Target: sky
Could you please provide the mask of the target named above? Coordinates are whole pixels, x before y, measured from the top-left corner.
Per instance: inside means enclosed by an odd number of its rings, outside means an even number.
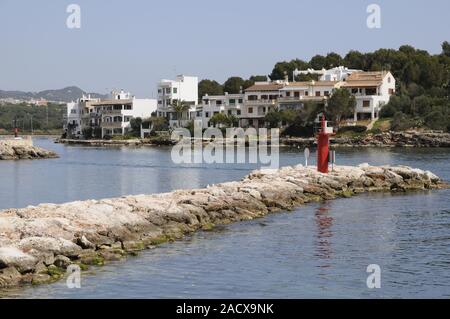
[[[173,78],[178,74],[192,75],[222,82],[231,76],[268,75],[276,62],[297,58],[308,60],[316,54],[326,54],[333,51],[343,55],[352,49],[367,52],[382,48],[397,48],[406,43],[433,53],[440,53],[442,41],[450,41],[450,0],[347,0],[343,1],[325,0],[304,1],[300,0],[221,0],[69,0],[0,0],[0,90],[38,91],[75,85],[89,92],[108,93],[114,88],[127,90],[139,97],[156,97],[156,84],[160,79]],[[371,29],[366,26],[368,4],[379,4],[381,11],[381,29]],[[72,3],[80,5],[81,28],[69,29],[65,23],[70,14],[66,12],[67,6]]]

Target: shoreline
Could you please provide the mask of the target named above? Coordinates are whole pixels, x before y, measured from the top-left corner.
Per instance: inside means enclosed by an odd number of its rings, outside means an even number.
[[[427,148],[450,147],[450,133],[424,132],[392,132],[387,132],[374,134],[370,133],[366,135],[356,136],[346,136],[330,137],[330,147],[408,147]],[[55,138],[55,143],[71,145],[102,146],[162,146],[173,145],[177,143],[169,138],[160,138],[140,139],[140,138],[125,140],[110,140],[92,139],[88,140]],[[295,137],[281,137],[279,143],[279,147],[314,147],[316,144],[316,138],[312,137],[307,138]],[[211,141],[203,139],[202,143],[206,144]],[[226,140],[219,142],[226,144]],[[268,140],[269,145],[271,140]]]
[[[45,159],[56,158],[60,157],[54,152],[38,147],[34,146],[31,138],[27,138],[23,139],[0,139],[0,160],[24,160]]]
[[[77,264],[83,271],[92,265],[103,265],[106,261],[123,259],[128,255],[136,255],[141,250],[169,241],[180,240],[186,235],[201,229],[210,231],[214,226],[263,217],[270,213],[289,210],[310,202],[346,197],[365,192],[403,192],[411,190],[437,189],[447,187],[437,176],[430,172],[403,166],[371,166],[364,164],[357,167],[338,166],[327,175],[319,173],[312,167],[305,168],[301,165],[286,167],[276,170],[254,171],[238,182],[227,182],[200,189],[179,190],[160,194],[127,196],[109,199],[79,201],[62,204],[42,204],[20,209],[0,210],[0,288],[5,288],[24,285],[51,283],[64,277],[67,267],[71,264]]]

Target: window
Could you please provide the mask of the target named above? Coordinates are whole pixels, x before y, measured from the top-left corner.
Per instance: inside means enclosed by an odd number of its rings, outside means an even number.
[[[132,105],[130,104],[126,104],[128,105],[124,105],[124,110],[132,110]]]
[[[388,91],[389,95],[393,95],[395,93],[394,90],[395,89],[393,89],[392,88],[388,90],[389,92]]]
[[[356,88],[357,89],[352,89],[351,92],[353,94],[357,94],[359,90]]]
[[[389,82],[387,83],[391,83],[391,78],[389,76],[387,81]]]
[[[257,100],[258,99],[257,95],[249,95],[248,98],[248,100],[253,101]]]
[[[114,105],[113,108],[113,110],[122,110],[122,105]]]
[[[296,91],[294,93],[294,97],[299,97],[300,96],[300,92]]]
[[[309,95],[309,92],[307,91],[306,90],[304,95],[307,96]]]
[[[158,94],[161,94],[162,92],[162,90],[160,89],[158,89]]]
[[[173,88],[173,93],[176,94],[177,92],[177,88]]]
[[[321,96],[321,92],[320,91],[316,91],[315,94],[316,97],[320,97]]]
[[[365,93],[367,95],[376,95],[376,88],[366,88]]]
[[[237,115],[241,115],[241,110],[237,110]]]
[[[266,107],[263,107],[262,110],[264,114],[266,111]]]
[[[286,97],[290,97],[290,92],[288,92],[290,91],[286,92]]]
[[[327,97],[330,95],[329,91],[324,91],[324,96],[328,96]]]
[[[253,113],[253,108],[251,107],[248,108],[248,113]]]
[[[239,104],[243,103],[243,99],[241,98],[239,98],[238,101],[238,103],[241,103]]]
[[[71,114],[76,114],[77,112],[77,110],[76,109],[72,109],[71,112]]]
[[[216,105],[222,105],[222,101],[220,100],[216,100]]]
[[[229,99],[229,103],[232,105],[235,105],[236,101],[235,99]]]
[[[165,92],[166,90],[166,94],[170,94],[171,90],[170,86],[169,88],[166,88]]]
[[[161,105],[162,105],[162,100],[158,100],[158,104]]]
[[[205,117],[208,118],[209,118],[209,112],[205,112]]]
[[[124,122],[130,122],[131,118],[130,116],[125,116],[124,118]]]
[[[232,115],[232,110],[228,110],[228,115]]]
[[[363,100],[363,107],[370,107],[370,100]]]

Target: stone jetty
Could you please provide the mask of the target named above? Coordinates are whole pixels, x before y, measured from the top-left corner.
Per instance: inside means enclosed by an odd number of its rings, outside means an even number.
[[[62,204],[42,204],[20,209],[9,209],[0,211],[0,288],[20,285],[49,283],[63,277],[69,264],[77,264],[83,270],[92,265],[101,265],[108,261],[120,259],[144,249],[153,247],[164,242],[176,240],[197,230],[210,230],[216,225],[258,218],[277,211],[290,210],[297,206],[310,202],[351,196],[358,193],[373,191],[399,191],[436,189],[447,186],[437,176],[430,172],[403,166],[372,166],[362,164],[357,167],[337,166],[334,171],[327,174],[318,173],[313,167],[306,168],[300,165],[273,170],[258,170],[251,173],[240,181],[223,183],[200,189],[181,190],[160,194],[127,196],[110,199],[79,201]]]
[[[391,132],[376,133],[378,134],[368,133],[363,135],[332,137],[330,140],[330,144],[335,147],[416,147],[427,148],[450,147],[450,133],[436,132],[419,132],[415,131],[399,132],[389,131]],[[316,139],[312,137],[311,138],[289,137],[290,138],[282,137],[279,144],[292,147],[312,147],[316,145]]]
[[[31,138],[26,138],[24,139],[0,139],[0,160],[7,160],[30,159],[35,159],[56,158],[59,156],[55,153],[44,149],[39,147],[34,146]]]

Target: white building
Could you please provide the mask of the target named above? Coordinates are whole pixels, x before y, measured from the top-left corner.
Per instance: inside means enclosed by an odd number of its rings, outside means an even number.
[[[267,113],[278,108],[278,99],[280,95],[280,90],[286,85],[287,81],[277,80],[279,81],[257,82],[252,86],[244,90],[245,92],[244,107],[240,119],[240,126],[245,127],[251,127],[258,128],[263,127],[265,123],[264,118]]]
[[[170,127],[175,127],[179,125],[185,126],[195,115],[198,102],[198,77],[181,75],[178,75],[175,80],[162,79],[157,85],[157,96],[158,100],[157,111],[159,116],[168,118]],[[190,108],[181,114],[180,122],[177,118],[178,114],[177,115],[172,106],[175,100],[184,102],[190,105]]]
[[[77,137],[81,136],[83,127],[83,116],[85,109],[89,108],[90,104],[94,102],[98,102],[100,100],[95,98],[91,98],[91,95],[86,96],[84,95],[75,102],[71,102],[67,103],[67,115],[65,116],[64,127],[65,130],[69,136],[73,136]]]
[[[278,100],[279,109],[298,109],[303,107],[305,102],[310,101],[323,102],[329,98],[333,94],[334,90],[341,86],[342,82],[338,81],[330,81],[324,80],[322,81],[315,81],[293,82],[286,83],[284,87],[280,89],[280,96]]]
[[[81,136],[84,128],[89,127],[101,129],[101,137],[119,135],[125,135],[131,128],[130,122],[134,117],[147,118],[157,111],[157,101],[154,99],[140,99],[136,98],[129,93],[122,90],[119,92],[112,92],[111,98],[106,100],[92,99],[84,96],[76,102],[67,104],[67,112],[68,112],[66,129],[76,125],[76,130],[72,131],[74,136]]]
[[[211,96],[207,95],[203,96],[201,105],[197,107],[196,120],[201,120],[202,127],[206,128],[214,125],[210,122],[211,118],[216,114],[220,113],[224,114],[228,116],[233,116],[239,119],[241,115],[242,110],[244,106],[244,101],[245,95],[241,93],[239,94],[228,94],[226,91],[224,95],[217,95]]]
[[[387,71],[378,71],[376,72],[356,72],[351,74],[344,83],[342,87],[349,89],[351,93],[356,99],[356,106],[354,114],[354,120],[369,119],[373,120],[378,118],[379,112],[383,106],[389,102],[391,96],[395,94],[396,81],[392,74]]]
[[[361,70],[352,69],[348,69],[348,68],[343,66],[339,66],[334,68],[326,70],[327,69],[317,70],[311,69],[303,70],[294,69],[293,73],[294,76],[310,74],[315,74],[319,75],[319,81],[345,81],[352,73],[357,72],[361,72]]]

